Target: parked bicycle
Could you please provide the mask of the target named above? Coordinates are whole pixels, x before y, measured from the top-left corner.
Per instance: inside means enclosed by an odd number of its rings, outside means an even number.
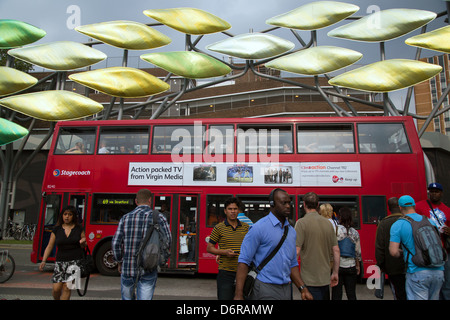
[[[33,239],[36,227],[36,225],[34,224],[25,224],[20,230],[18,237],[18,239],[14,238],[17,240],[32,240]]]
[[[7,281],[11,278],[14,273],[15,269],[15,262],[13,258],[9,253],[8,250],[0,250],[0,283],[3,283]]]

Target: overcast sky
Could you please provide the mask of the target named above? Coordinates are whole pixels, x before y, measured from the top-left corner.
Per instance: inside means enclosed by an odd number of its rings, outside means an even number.
[[[167,0],[160,1],[148,0],[49,0],[0,0],[0,19],[14,19],[26,22],[45,30],[48,34],[37,43],[44,43],[63,40],[70,40],[80,42],[87,42],[87,37],[72,29],[77,24],[85,25],[100,22],[118,20],[130,20],[145,23],[151,23],[156,21],[144,15],[143,11],[147,9],[190,7],[202,9],[216,15],[230,23],[233,27],[228,31],[235,35],[249,32],[251,28],[255,33],[271,27],[264,23],[267,19],[294,9],[312,1],[308,0]],[[361,8],[354,16],[363,16],[376,10],[382,10],[392,8],[410,8],[428,10],[438,13],[446,10],[445,0],[366,0],[354,1],[348,0],[343,2],[357,4]],[[369,63],[373,58],[372,54],[378,50],[378,44],[369,44],[327,37],[326,33],[338,26],[349,22],[342,22],[319,31],[318,40],[319,45],[331,44],[358,50],[364,54],[366,59],[361,63]],[[420,32],[417,30],[396,40],[389,41],[386,46],[387,52],[387,58],[414,58],[414,50],[403,43],[405,39]],[[158,26],[157,29],[172,38],[172,44],[161,49],[165,51],[184,50],[184,38],[182,34],[165,26]],[[223,34],[205,36],[198,45],[203,50],[207,45],[226,38]],[[95,47],[105,52],[109,57],[122,55],[120,50],[113,50],[107,45]],[[444,18],[439,18],[429,24],[429,31],[445,25]],[[296,43],[288,30],[281,30],[274,33]],[[138,56],[147,52],[143,51],[130,52],[130,56]],[[300,32],[304,39],[309,40],[309,32]],[[432,55],[436,53],[427,51],[422,55]],[[374,58],[380,58],[377,53]]]

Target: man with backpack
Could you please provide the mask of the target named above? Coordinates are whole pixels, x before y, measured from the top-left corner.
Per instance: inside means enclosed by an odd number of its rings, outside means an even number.
[[[427,216],[430,220],[435,221],[436,225],[439,226],[439,230],[444,247],[447,251],[447,255],[450,251],[450,208],[442,202],[443,194],[443,187],[440,183],[434,182],[428,185],[428,199],[416,202],[416,213]],[[448,258],[446,264],[444,267],[444,283],[441,289],[440,298],[442,300],[450,300],[450,261]]]
[[[389,251],[392,256],[399,257],[403,254],[407,266],[406,281],[406,291],[408,300],[438,300],[440,290],[444,280],[443,270],[447,256],[445,251],[442,246],[436,226],[429,221],[427,217],[419,215],[415,211],[415,202],[413,198],[408,195],[401,196],[398,201],[401,211],[405,217],[399,219],[391,226],[390,237]]]
[[[158,273],[158,269],[151,271],[144,271],[137,263],[138,257],[137,253],[139,249],[141,242],[144,238],[150,225],[158,222],[160,231],[165,242],[165,246],[170,247],[171,237],[170,228],[164,215],[151,209],[151,205],[152,193],[146,189],[140,189],[137,194],[135,201],[137,206],[134,210],[124,215],[121,219],[112,240],[112,248],[115,259],[119,264],[119,271],[121,274],[121,292],[123,300],[152,300]],[[133,293],[136,288],[136,295]]]

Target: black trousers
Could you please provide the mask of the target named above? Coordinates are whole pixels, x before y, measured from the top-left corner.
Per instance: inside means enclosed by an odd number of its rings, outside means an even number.
[[[357,274],[356,267],[351,267],[349,268],[339,268],[339,280],[338,285],[332,288],[332,300],[342,300],[343,286],[345,289],[348,300],[356,300],[356,290]]]
[[[235,284],[236,272],[233,272],[219,269],[217,279],[217,292],[218,300],[232,300],[234,299],[235,289]]]

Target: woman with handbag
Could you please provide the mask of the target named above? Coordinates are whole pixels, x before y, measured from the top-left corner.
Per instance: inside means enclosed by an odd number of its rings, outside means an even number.
[[[83,257],[83,250],[86,246],[86,239],[84,231],[78,223],[78,214],[76,208],[72,206],[67,206],[60,214],[56,225],[51,234],[50,240],[45,250],[42,262],[39,268],[43,272],[47,260],[56,244],[57,250],[54,272],[52,278],[53,286],[52,295],[55,300],[69,300],[71,295],[71,291],[67,284],[74,280],[74,272],[79,269],[80,261]]]

